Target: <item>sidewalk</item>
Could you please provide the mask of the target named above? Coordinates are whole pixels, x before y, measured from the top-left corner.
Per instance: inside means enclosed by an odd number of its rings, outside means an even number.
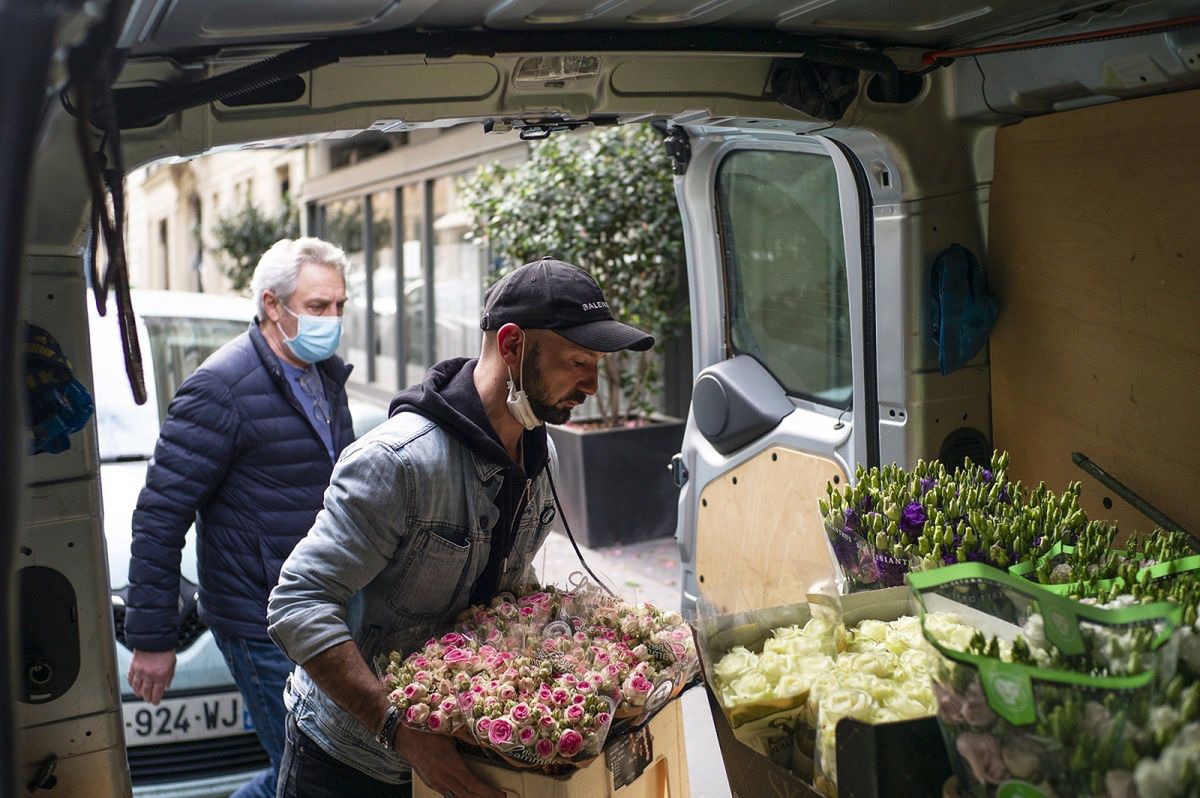
[[[599,549],[579,548],[588,565],[622,599],[631,603],[650,602],[661,608],[679,610],[681,602],[681,568],[677,544],[673,536],[639,543]],[[555,531],[548,537],[534,564],[541,582],[565,585],[569,576],[575,572],[586,573],[565,534]]]
[[[675,538],[669,537],[639,543],[599,549],[579,548],[590,568],[621,598],[630,602],[648,601],[662,608],[679,610],[681,601],[681,567]],[[703,684],[690,688],[681,698],[687,755],[690,796],[694,798],[732,798],[717,740],[706,692]],[[555,530],[548,537],[534,564],[541,582],[563,585],[572,573],[584,571],[569,539]]]

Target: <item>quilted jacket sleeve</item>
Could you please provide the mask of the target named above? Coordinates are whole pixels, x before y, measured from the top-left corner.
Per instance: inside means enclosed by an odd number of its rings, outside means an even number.
[[[213,374],[202,368],[183,381],[169,407],[133,518],[128,605],[125,621],[125,640],[131,648],[150,651],[173,650],[178,640],[178,602],[181,553],[187,532],[201,509],[221,484],[237,446],[240,424],[229,389]]]
[[[358,441],[349,446],[335,467],[323,506],[307,536],[299,542],[281,569],[279,581],[271,593],[268,606],[268,634],[293,661],[301,665],[331,647],[353,639],[347,621],[347,602],[387,567],[400,543],[413,489],[412,471],[403,454],[382,443]]]

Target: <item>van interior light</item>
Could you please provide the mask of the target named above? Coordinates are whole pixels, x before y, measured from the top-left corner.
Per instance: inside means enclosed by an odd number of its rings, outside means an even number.
[[[551,88],[565,85],[569,81],[577,81],[595,78],[599,74],[600,60],[598,56],[572,55],[548,55],[523,58],[517,64],[513,80],[515,87],[526,87]]]

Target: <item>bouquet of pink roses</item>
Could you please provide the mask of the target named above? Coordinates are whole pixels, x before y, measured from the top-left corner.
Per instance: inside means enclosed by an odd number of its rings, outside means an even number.
[[[554,588],[536,589],[518,596],[500,594],[487,606],[473,606],[461,614],[453,630],[406,657],[394,651],[382,680],[392,703],[404,712],[404,724],[424,731],[455,735],[518,766],[548,768],[582,765],[601,752],[607,738],[653,713],[694,678],[699,668],[691,633],[678,613],[661,611],[651,605],[631,606],[605,595],[584,583],[568,592]]]

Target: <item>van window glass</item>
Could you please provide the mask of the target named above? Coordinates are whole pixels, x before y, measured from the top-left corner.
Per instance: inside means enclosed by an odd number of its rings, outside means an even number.
[[[834,164],[827,156],[800,152],[742,150],[728,155],[720,165],[717,179],[719,220],[726,274],[730,344],[734,352],[752,355],[773,374],[790,395],[841,408],[849,407],[852,394],[852,364],[848,298],[841,212]]]
[[[200,366],[209,355],[247,329],[249,322],[242,320],[144,316],[154,368],[156,397],[160,418],[166,419],[166,408],[182,381]]]

